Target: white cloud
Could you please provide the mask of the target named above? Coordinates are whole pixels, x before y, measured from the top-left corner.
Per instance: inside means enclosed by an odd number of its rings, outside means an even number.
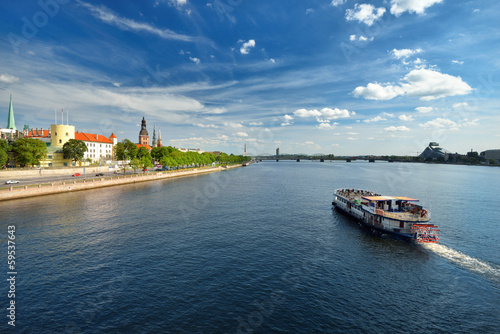
[[[242,128],[243,126],[243,125],[239,123],[229,122],[225,122],[223,123],[225,127],[234,128]]]
[[[402,114],[404,115],[400,115],[399,118],[400,120],[405,121],[412,121],[414,120],[412,115],[408,115]]]
[[[242,47],[240,49],[241,54],[249,54],[251,48],[255,47],[256,44],[254,39],[251,39],[247,42],[243,43]]]
[[[332,0],[331,5],[332,6],[336,7],[343,4],[344,2],[345,4],[345,0]]]
[[[363,122],[367,123],[371,122],[386,121],[387,119],[382,117],[379,115],[373,118],[369,119],[367,119],[363,120]]]
[[[396,126],[392,126],[384,128],[384,131],[389,132],[403,132],[410,131],[410,129],[405,126],[401,126],[395,127]]]
[[[464,119],[464,122],[460,124],[460,127],[469,127],[476,126],[480,125],[478,123],[479,119],[475,119],[471,121],[468,121],[468,119]]]
[[[403,88],[399,86],[394,86],[390,84],[383,86],[377,83],[369,83],[366,87],[358,86],[353,92],[354,96],[357,97],[362,96],[366,99],[375,100],[389,100],[394,98],[405,93]]]
[[[315,143],[311,141],[305,141],[304,144],[310,145],[314,145]]]
[[[403,58],[407,58],[417,53],[419,53],[423,51],[419,48],[417,49],[403,49],[397,50],[399,49],[393,49],[390,53],[394,58],[399,59]]]
[[[199,64],[201,61],[199,58],[193,57],[189,57],[190,60],[197,64]]]
[[[271,58],[270,59],[269,61],[274,64],[276,63],[275,59]]]
[[[197,124],[193,124],[193,125],[203,128],[220,128],[217,125],[211,124],[195,123]]]
[[[0,77],[0,82],[3,83],[14,83],[19,81],[19,78],[16,77],[8,74],[1,74]]]
[[[347,9],[345,17],[347,21],[352,21],[356,20],[370,26],[378,19],[383,16],[386,10],[384,7],[376,8],[370,4],[355,4],[354,9]]]
[[[312,8],[307,8],[305,12],[306,15],[312,13],[314,13],[315,10]]]
[[[108,24],[113,25],[123,30],[132,31],[139,31],[151,33],[165,39],[188,41],[195,41],[194,37],[179,34],[167,29],[159,29],[147,23],[143,23],[119,16],[104,6],[96,6],[80,1],[79,4],[86,8],[91,12],[93,16]]]
[[[463,95],[469,94],[473,89],[459,77],[452,76],[447,74],[443,74],[429,69],[419,69],[411,71],[404,79],[409,83],[407,84],[403,83],[402,85],[406,92],[410,96],[418,96],[422,100],[432,100],[448,96]]]
[[[365,42],[370,41],[370,42],[374,40],[374,37],[372,37],[368,38],[362,35],[356,36],[358,35],[350,35],[349,39],[351,40],[349,41],[354,41]]]
[[[469,106],[467,102],[460,102],[462,103],[457,103],[453,104],[453,108],[467,108]]]
[[[419,125],[425,128],[457,128],[457,124],[455,122],[448,119],[438,118],[435,119]]]
[[[433,110],[433,107],[417,107],[414,109],[420,113],[427,113]]]
[[[263,122],[250,122],[249,125],[254,126],[262,126],[263,124]]]
[[[451,63],[461,65],[465,62],[457,60],[452,60]]]
[[[187,4],[187,0],[169,0],[170,3],[175,5],[178,6],[186,5]]]
[[[292,124],[293,123],[292,120],[295,119],[291,116],[287,114],[284,116],[284,120],[285,120],[282,124],[281,122],[281,126],[287,126]]]
[[[391,0],[391,6],[390,11],[393,15],[398,16],[405,12],[412,13],[420,14],[421,15],[425,14],[425,10],[431,6],[437,3],[441,3],[443,0]]]
[[[213,107],[211,108],[205,108],[204,113],[213,114],[222,114],[228,111],[227,110],[227,109],[223,107]]]
[[[402,83],[398,86],[390,84],[383,85],[376,83],[370,83],[365,87],[359,86],[353,91],[353,95],[357,97],[362,96],[366,99],[379,100],[389,100],[401,95],[405,95],[418,97],[423,101],[436,99],[448,96],[465,95],[471,92],[472,88],[459,77],[449,75],[440,73],[433,70],[421,68],[413,70],[404,77],[406,83]]]
[[[331,124],[328,122],[325,122],[318,124],[316,127],[320,129],[334,129],[338,123],[335,123]]]
[[[315,109],[311,110],[303,109],[296,110],[294,113],[295,116],[300,117],[315,117],[318,119],[322,119],[329,120],[341,118],[348,118],[355,115],[355,112],[351,112],[346,109],[342,109],[336,108],[333,109],[329,108],[324,108],[320,110]]]
[[[236,135],[240,137],[248,137],[248,134],[244,132],[237,132]]]
[[[122,85],[120,83],[116,82],[115,82],[112,84],[116,87],[120,87]]]

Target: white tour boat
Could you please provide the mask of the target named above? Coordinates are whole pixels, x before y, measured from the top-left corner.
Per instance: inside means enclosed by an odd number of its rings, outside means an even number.
[[[402,238],[420,243],[437,243],[439,240],[439,231],[436,225],[430,224],[430,212],[418,204],[419,200],[403,196],[383,196],[370,191],[353,189],[337,189],[334,193],[334,198],[332,205],[354,217],[370,228]]]

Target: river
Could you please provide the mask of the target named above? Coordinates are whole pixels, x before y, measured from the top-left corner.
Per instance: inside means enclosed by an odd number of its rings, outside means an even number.
[[[245,167],[204,175],[4,202],[0,203],[2,240],[4,258],[0,278],[4,283],[0,301],[5,314],[0,329],[10,328],[7,307],[15,300],[15,326],[24,333],[426,333],[500,333],[500,239],[499,216],[500,168],[469,166],[369,162],[266,161]],[[442,231],[439,245],[422,246],[374,234],[332,207],[332,194],[335,188],[361,188],[388,195],[402,195],[418,198],[431,213],[432,221]],[[8,226],[15,226],[15,298],[8,297],[7,250]]]

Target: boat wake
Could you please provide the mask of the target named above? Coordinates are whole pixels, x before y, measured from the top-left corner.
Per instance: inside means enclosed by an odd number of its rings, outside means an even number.
[[[470,256],[442,244],[426,243],[421,246],[448,260],[449,261],[459,265],[464,268],[476,273],[480,274],[495,281],[500,283],[500,266],[494,265],[481,260]]]

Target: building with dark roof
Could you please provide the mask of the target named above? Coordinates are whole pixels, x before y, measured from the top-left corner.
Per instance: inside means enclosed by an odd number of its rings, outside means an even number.
[[[439,148],[439,143],[435,142],[430,142],[428,146],[425,149],[419,156],[425,159],[431,158],[432,159],[436,159],[441,158],[446,159],[444,158],[448,155],[452,153],[448,151],[440,147]]]

